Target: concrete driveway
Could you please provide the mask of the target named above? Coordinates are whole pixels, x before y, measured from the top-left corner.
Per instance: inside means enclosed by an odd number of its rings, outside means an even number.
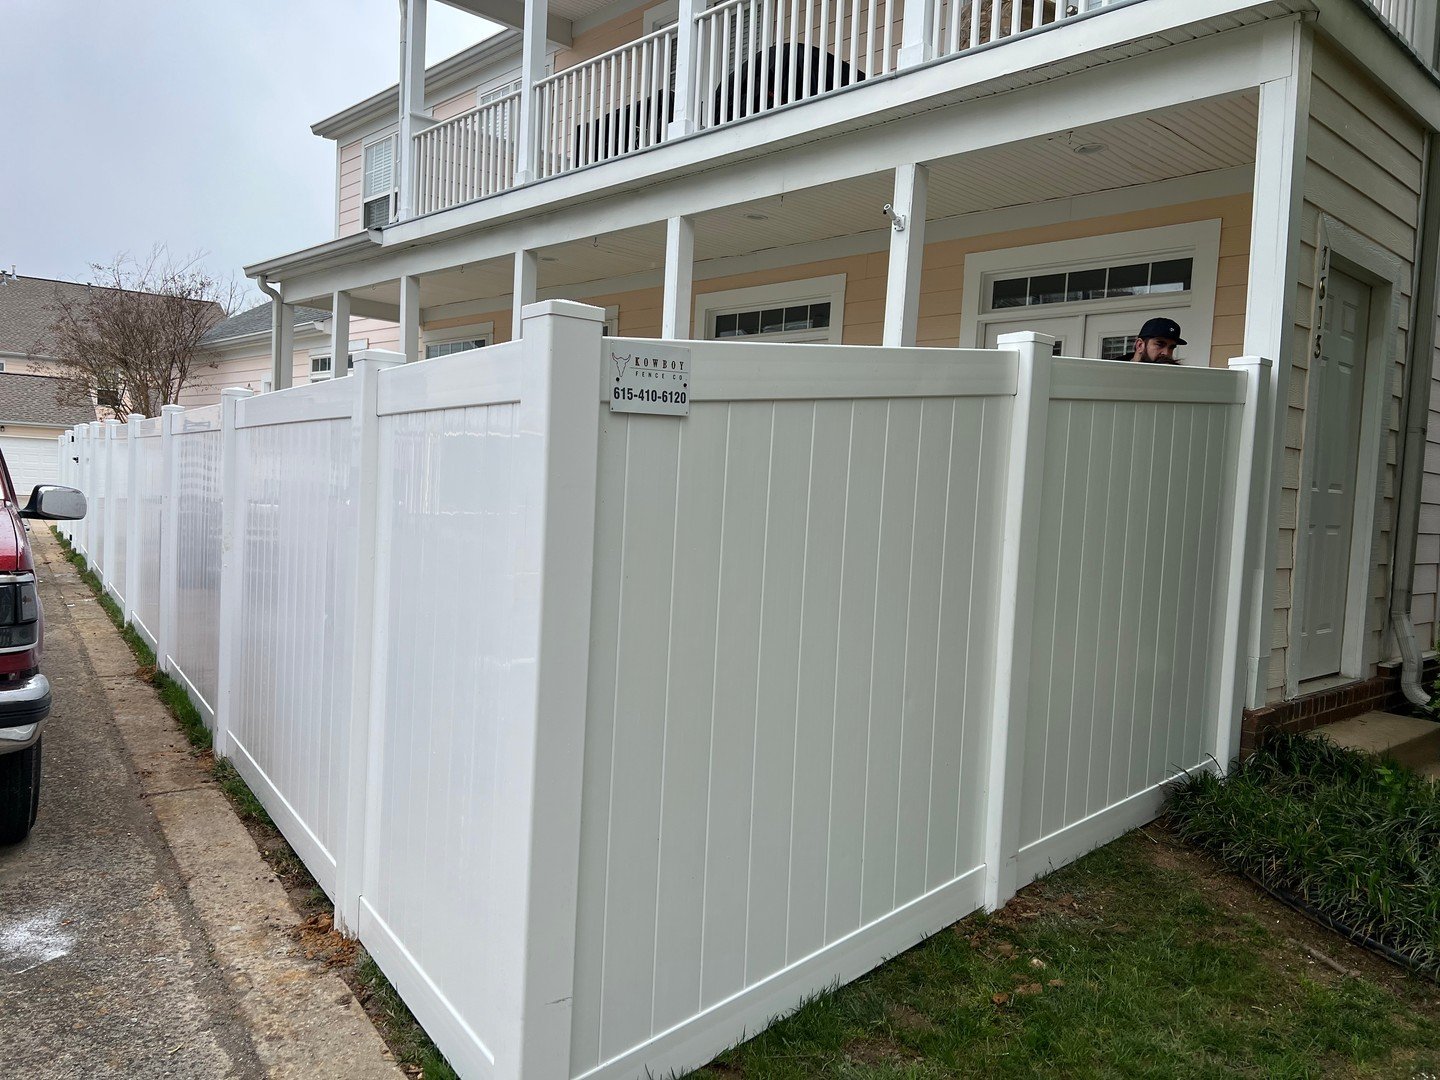
[[[196,756],[150,684],[137,676],[137,662],[47,527],[34,526],[31,535],[47,622],[46,670],[54,687],[55,707],[45,741],[40,818],[28,842],[0,851],[0,1077],[267,1077],[285,1080],[401,1080],[401,1072],[349,987],[299,942],[301,918],[212,777],[207,758]]]
[[[78,582],[62,586],[49,563],[41,562],[40,592],[48,628],[44,664],[53,686],[54,710],[44,739],[41,807],[38,822],[26,843],[0,850],[0,1046],[0,1069],[10,1076],[248,1077],[266,1074],[238,1008],[210,951],[207,937],[122,745],[101,680],[80,641],[77,617],[95,613],[96,602]]]

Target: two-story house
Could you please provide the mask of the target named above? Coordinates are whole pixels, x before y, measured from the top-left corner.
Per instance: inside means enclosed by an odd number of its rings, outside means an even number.
[[[1434,244],[1429,161],[1440,116],[1434,7],[1404,0],[917,0],[700,1],[451,0],[512,29],[424,71],[425,0],[411,0],[403,15],[400,85],[318,123],[313,130],[336,143],[336,240],[246,268],[281,300],[271,331],[275,388],[294,379],[294,305],[330,310],[351,341],[360,317],[395,326],[395,346],[411,360],[509,339],[525,302],[553,296],[605,306],[619,335],[981,347],[1009,328],[1053,333],[1063,353],[1114,358],[1149,315],[1176,319],[1187,338],[1182,363],[1218,365],[1243,352],[1276,360],[1278,480],[1271,510],[1273,603],[1253,645],[1251,706],[1307,711],[1306,694],[1324,689],[1328,706],[1369,700],[1379,662],[1433,641],[1440,546],[1440,494],[1420,471],[1434,344]]]

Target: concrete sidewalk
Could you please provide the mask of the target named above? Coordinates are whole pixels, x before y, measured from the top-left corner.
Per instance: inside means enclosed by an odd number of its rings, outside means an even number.
[[[54,686],[55,708],[45,738],[40,817],[28,842],[0,850],[0,1013],[6,1020],[0,1062],[6,1074],[42,1077],[107,1076],[186,1077],[400,1077],[377,1033],[344,983],[302,954],[290,934],[300,919],[246,832],[148,684],[136,677],[135,659],[43,524],[31,528],[47,625],[44,667]]]

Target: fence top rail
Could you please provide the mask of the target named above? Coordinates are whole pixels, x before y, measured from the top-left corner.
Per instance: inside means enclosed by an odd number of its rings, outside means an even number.
[[[643,36],[626,42],[596,56],[588,58],[537,81],[534,85],[537,90],[548,86],[587,67],[594,66],[623,53],[634,50],[653,41],[675,35],[677,27],[673,23]]]
[[[158,417],[151,417],[138,421],[133,425],[135,437],[140,438],[159,437],[162,431],[162,419]]]
[[[221,424],[220,406],[216,404],[188,409],[179,417],[179,423],[175,430],[176,434],[213,431],[220,430]]]
[[[377,390],[377,411],[380,416],[446,409],[514,403],[520,400],[523,348],[521,341],[500,344],[381,370]]]
[[[325,420],[346,419],[352,416],[355,401],[354,382],[350,376],[307,384],[239,400],[236,404],[236,428],[247,428]]]
[[[1242,404],[1245,398],[1246,385],[1243,373],[1220,369],[1168,366],[1063,357],[1055,359],[1052,371],[1050,396],[1052,400],[1081,400],[1207,404]]]
[[[438,122],[427,128],[414,134],[411,138],[418,140],[435,133],[444,128],[462,124],[466,121],[487,112],[496,111],[519,100],[522,93],[517,89],[511,93],[471,108],[461,113]]]
[[[890,348],[792,343],[671,341],[663,342],[640,339],[606,338],[600,386],[602,400],[610,400],[614,374],[613,355],[642,354],[647,346],[660,344],[689,350],[691,367],[688,392],[691,401],[930,397],[1015,396],[1018,385],[1018,355],[1012,351],[939,348]]]

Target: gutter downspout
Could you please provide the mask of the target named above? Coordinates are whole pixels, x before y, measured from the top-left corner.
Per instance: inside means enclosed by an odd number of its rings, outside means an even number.
[[[1422,684],[1423,662],[1411,615],[1422,483],[1427,445],[1429,406],[1435,347],[1437,308],[1437,262],[1440,258],[1440,139],[1432,133],[1427,140],[1422,229],[1419,244],[1419,260],[1406,369],[1404,435],[1399,466],[1399,487],[1389,613],[1391,629],[1402,656],[1401,682],[1406,699],[1418,707],[1428,706],[1431,699]]]
[[[282,370],[282,354],[293,354],[293,348],[283,347],[281,343],[283,323],[282,318],[284,303],[281,293],[271,285],[264,274],[259,274],[254,279],[261,291],[271,299],[274,315],[271,334],[271,347],[272,367],[270,384],[272,390],[288,388],[291,380],[283,377],[288,373]]]

